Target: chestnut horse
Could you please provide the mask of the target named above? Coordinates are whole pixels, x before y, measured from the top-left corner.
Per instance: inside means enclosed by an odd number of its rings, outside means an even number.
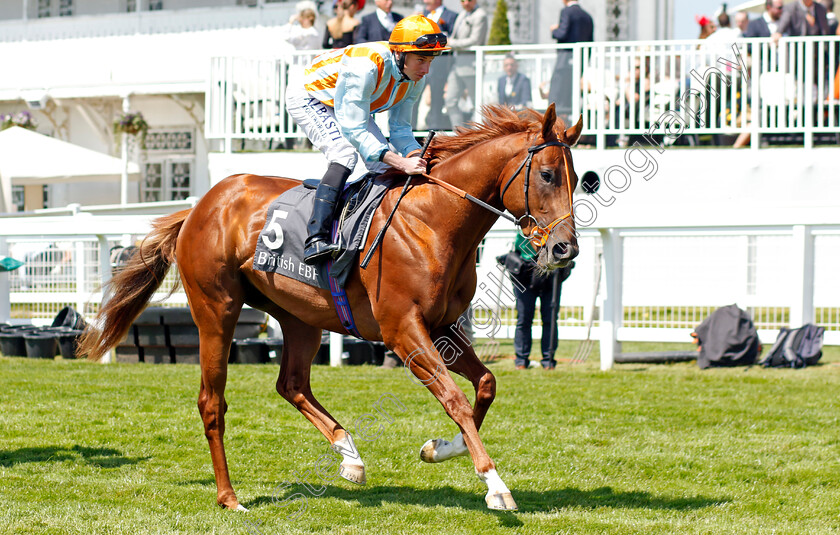
[[[430,439],[420,450],[423,461],[435,462],[470,453],[478,475],[487,485],[486,503],[490,509],[514,510],[516,505],[477,433],[495,396],[495,377],[479,360],[467,341],[454,336],[461,352],[454,362],[444,362],[432,341],[448,333],[471,302],[476,286],[476,251],[482,239],[505,208],[519,220],[520,230],[538,245],[538,266],[546,272],[566,265],[578,252],[572,213],[572,193],[577,183],[569,148],[579,139],[582,121],[567,130],[551,105],[544,116],[531,110],[517,114],[501,106],[484,108],[484,122],[435,139],[429,147],[430,175],[414,178],[368,268],[354,267],[345,287],[358,330],[367,340],[381,340],[403,360],[410,371],[437,399],[461,431],[453,440]],[[341,457],[340,476],[364,485],[365,467],[349,433],[315,400],[310,387],[310,366],[321,342],[322,329],[346,334],[336,312],[330,291],[252,268],[256,242],[265,222],[269,203],[283,192],[301,183],[296,180],[245,174],[228,177],[212,188],[193,208],[157,219],[137,255],[109,282],[109,298],[80,344],[79,353],[96,359],[118,344],[159,286],[171,264],[176,263],[200,337],[201,383],[198,404],[214,467],[218,503],[227,508],[242,509],[230,481],[223,440],[227,405],[224,395],[230,348],[239,313],[244,304],[271,314],[281,325],[285,342],[276,390],[320,430]],[[367,250],[395,204],[402,188],[395,182],[376,211],[363,253]],[[468,379],[475,388],[475,402],[472,407],[443,365]],[[452,186],[467,193],[466,197],[454,194]]]

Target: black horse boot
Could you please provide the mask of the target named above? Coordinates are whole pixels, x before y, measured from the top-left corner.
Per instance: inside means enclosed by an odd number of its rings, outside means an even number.
[[[316,190],[312,213],[307,226],[308,236],[305,242],[303,262],[309,265],[315,265],[328,258],[339,249],[331,242],[331,235],[333,219],[337,203],[343,188],[344,184],[352,171],[339,163],[330,163],[328,169]]]

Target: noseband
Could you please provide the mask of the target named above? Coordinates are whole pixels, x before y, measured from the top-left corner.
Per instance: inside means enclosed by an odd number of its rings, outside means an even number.
[[[565,151],[561,150],[563,155],[570,209],[569,213],[553,221],[546,226],[540,225],[536,218],[530,213],[529,198],[529,183],[533,155],[547,147],[556,146],[572,150],[568,144],[558,141],[550,141],[542,144],[531,146],[528,150],[528,154],[526,158],[519,166],[512,176],[508,179],[501,193],[501,199],[503,203],[505,193],[513,181],[525,167],[524,186],[525,214],[516,220],[520,234],[531,242],[537,250],[545,245],[553,228],[565,220],[573,216],[573,203],[570,179],[570,172],[569,163]],[[534,227],[529,236],[523,232],[522,221],[533,220]]]

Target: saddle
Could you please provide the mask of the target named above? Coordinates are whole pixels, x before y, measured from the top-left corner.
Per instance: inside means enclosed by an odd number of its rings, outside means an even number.
[[[306,180],[302,184],[283,193],[269,205],[266,216],[266,222],[260,234],[255,251],[253,268],[260,271],[273,272],[324,289],[330,289],[331,285],[343,287],[350,269],[357,261],[358,253],[365,243],[373,213],[380,203],[392,181],[385,175],[394,176],[390,173],[376,176],[369,174],[345,188],[340,201],[338,214],[333,223],[332,241],[340,246],[342,252],[334,259],[316,266],[310,266],[303,263],[304,242],[307,236],[307,221],[311,213],[318,180]]]

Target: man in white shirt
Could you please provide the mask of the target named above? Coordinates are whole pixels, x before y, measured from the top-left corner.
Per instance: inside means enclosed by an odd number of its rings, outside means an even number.
[[[363,17],[357,29],[353,40],[357,43],[377,41],[385,41],[389,39],[390,34],[397,22],[404,17],[400,14],[392,12],[393,0],[375,0],[376,7],[376,11]]]

